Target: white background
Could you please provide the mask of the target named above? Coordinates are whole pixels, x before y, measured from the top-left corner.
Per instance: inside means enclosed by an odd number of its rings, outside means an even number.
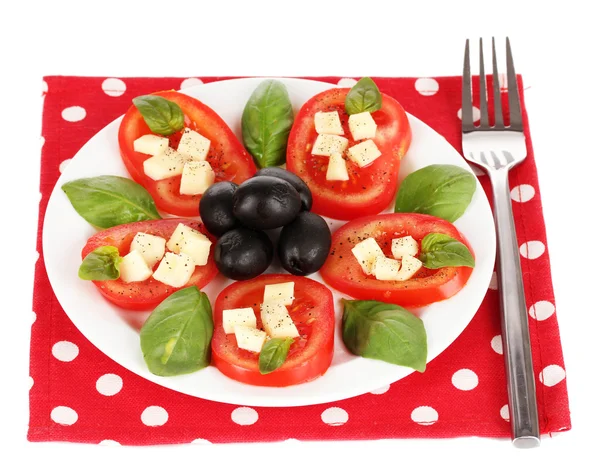
[[[305,1],[186,2],[66,1],[50,0],[42,2],[2,2],[0,9],[0,151],[2,228],[0,249],[6,254],[0,263],[1,308],[0,467],[16,462],[18,468],[1,473],[98,473],[161,473],[183,470],[199,473],[293,473],[320,468],[348,473],[377,472],[435,473],[455,469],[465,473],[532,473],[562,473],[588,461],[592,463],[598,425],[598,342],[600,313],[594,293],[598,291],[598,181],[600,153],[597,141],[599,95],[597,83],[598,47],[596,16],[589,10],[595,2],[459,1]],[[134,448],[27,442],[28,404],[28,347],[38,199],[41,102],[40,93],[42,75],[157,76],[247,75],[431,76],[460,74],[465,37],[511,37],[517,68],[525,77],[526,95],[545,211],[558,314],[563,341],[574,430],[544,441],[540,449],[525,451],[514,450],[508,441],[481,439],[192,446]]]

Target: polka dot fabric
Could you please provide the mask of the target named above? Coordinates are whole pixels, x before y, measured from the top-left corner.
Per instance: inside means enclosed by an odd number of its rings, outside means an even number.
[[[429,364],[425,373],[415,373],[401,381],[358,397],[329,404],[292,408],[241,407],[211,402],[183,395],[149,382],[117,365],[84,338],[63,312],[52,291],[44,267],[40,228],[36,269],[31,340],[29,441],[65,441],[109,445],[141,445],[187,443],[210,443],[297,440],[383,439],[388,438],[441,438],[465,436],[510,437],[510,428],[499,321],[497,279],[492,279],[486,297],[470,325],[445,352]],[[551,280],[541,202],[530,139],[527,134],[529,158],[510,175],[514,212],[521,254],[532,343],[542,433],[551,433],[571,429],[565,374]],[[44,102],[40,226],[55,182],[76,152],[98,131],[125,112],[133,97],[166,89],[177,89],[229,78],[111,78],[46,77]],[[425,121],[460,151],[461,142],[459,117],[461,81],[457,76],[432,78],[374,78],[382,91],[398,99],[407,111]],[[349,87],[356,78],[315,78]],[[490,184],[486,176],[477,175],[489,196]]]

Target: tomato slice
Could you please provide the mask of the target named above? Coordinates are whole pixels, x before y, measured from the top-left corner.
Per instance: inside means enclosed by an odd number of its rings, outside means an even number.
[[[325,282],[339,291],[358,299],[377,300],[409,307],[419,307],[449,298],[458,292],[466,283],[472,272],[472,267],[448,267],[435,270],[423,268],[412,278],[404,282],[376,280],[374,276],[366,275],[351,251],[354,246],[363,240],[373,236],[387,257],[391,257],[391,240],[409,235],[419,242],[429,233],[440,233],[448,235],[468,245],[465,239],[452,224],[439,218],[426,215],[405,213],[407,214],[389,214],[360,218],[349,222],[336,231],[332,237],[332,250],[320,272]]]
[[[163,91],[152,94],[158,95],[178,104],[185,114],[185,126],[196,131],[211,141],[209,153],[207,159],[215,173],[215,181],[231,181],[239,184],[255,174],[256,168],[252,159],[226,123],[210,108],[195,98],[173,91]],[[154,199],[159,209],[171,214],[181,216],[199,216],[199,203],[202,195],[180,195],[179,191],[181,180],[181,176],[155,181],[143,173],[143,162],[150,156],[133,151],[133,141],[142,136],[152,133],[137,108],[132,105],[124,116],[119,129],[119,144],[121,156],[126,167],[132,178],[147,189]],[[171,147],[176,148],[182,135],[181,131],[169,137]]]
[[[142,232],[169,239],[178,224],[182,223],[206,235],[214,244],[215,238],[209,234],[200,222],[187,219],[167,219],[163,220],[144,221],[125,224],[104,230],[96,234],[89,239],[82,251],[82,258],[97,248],[103,246],[113,246],[117,247],[121,256],[128,254],[132,240],[138,232]],[[154,308],[167,297],[179,289],[169,286],[150,277],[146,281],[126,283],[119,279],[112,281],[97,281],[93,282],[104,297],[119,307],[129,309],[140,310]],[[211,253],[207,264],[203,266],[197,266],[189,281],[184,287],[196,286],[201,288],[208,284],[217,274],[218,270]]]
[[[308,278],[281,274],[261,275],[251,280],[234,283],[223,290],[217,298],[214,308],[213,317],[215,325],[212,343],[212,361],[222,373],[231,378],[250,385],[283,387],[310,381],[324,374],[330,366],[333,357],[334,331],[335,324],[332,292],[323,285]],[[223,329],[222,320],[223,310],[250,307],[254,309],[257,319],[257,328],[262,329],[260,310],[265,285],[294,281],[294,304],[287,308],[301,336],[292,344],[286,360],[282,366],[273,372],[265,375],[259,373],[258,354],[238,348],[234,333],[226,335]]]
[[[312,211],[336,219],[348,220],[362,216],[376,214],[384,210],[392,200],[397,189],[400,161],[408,149],[411,139],[411,132],[407,116],[401,105],[394,99],[382,93],[382,109],[371,114],[377,125],[376,136],[373,140],[382,154],[379,158],[366,167],[360,168],[350,160],[346,160],[349,181],[326,181],[326,174],[329,157],[316,156],[311,153],[312,147],[317,135],[314,124],[315,113],[321,111],[337,111],[350,147],[358,143],[352,139],[348,124],[349,115],[345,111],[345,98],[350,89],[346,88],[334,88],[316,95],[303,105],[296,118],[289,137],[286,163],[288,169],[302,178],[312,191],[314,203]]]

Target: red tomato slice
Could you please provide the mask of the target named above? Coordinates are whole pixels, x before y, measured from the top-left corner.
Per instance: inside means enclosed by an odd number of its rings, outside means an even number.
[[[97,248],[103,246],[113,246],[117,247],[121,256],[128,254],[132,240],[138,232],[142,232],[169,239],[178,224],[182,223],[206,235],[214,243],[215,239],[209,234],[200,222],[187,219],[167,219],[163,220],[144,221],[125,224],[104,230],[96,234],[89,239],[82,251],[82,258]],[[93,281],[102,295],[117,306],[128,309],[140,310],[154,308],[167,297],[179,289],[169,286],[150,277],[147,281],[126,283],[119,279],[112,281]],[[211,253],[206,266],[197,266],[189,281],[184,287],[196,286],[201,288],[208,284],[217,274],[218,270]]]
[[[191,128],[210,140],[211,144],[207,160],[215,172],[215,181],[232,181],[239,184],[256,174],[256,168],[252,159],[225,122],[210,108],[195,98],[173,91],[163,91],[154,93],[178,104],[185,114],[185,126]],[[199,216],[199,203],[202,195],[179,195],[181,176],[155,181],[143,173],[143,162],[150,156],[133,151],[133,141],[142,136],[152,133],[138,110],[132,105],[125,115],[119,129],[119,144],[121,156],[128,171],[134,180],[146,188],[154,199],[159,209],[178,216]],[[176,148],[183,132],[179,132],[169,137],[171,147]]]
[[[353,141],[348,125],[349,116],[345,110],[345,98],[350,89],[346,88],[335,88],[323,92],[310,99],[300,110],[294,122],[289,138],[287,152],[287,169],[301,177],[312,191],[314,203],[312,211],[336,219],[349,220],[357,217],[376,214],[384,210],[392,200],[397,190],[398,174],[401,159],[408,149],[411,139],[411,132],[407,116],[401,105],[394,99],[382,93],[382,109],[371,114],[377,125],[377,132],[374,141],[382,155],[366,167],[360,168],[348,158],[346,162],[349,177],[349,181],[326,181],[326,174],[329,157],[314,156],[311,152],[313,144],[318,135],[315,129],[314,120],[315,113],[321,111],[338,111],[350,147],[359,142]]]
[[[407,307],[419,307],[449,298],[458,292],[466,283],[472,272],[472,267],[448,267],[435,270],[423,268],[412,278],[405,282],[387,281],[377,281],[374,276],[366,275],[351,251],[356,244],[365,239],[372,237],[376,240],[386,256],[391,257],[391,240],[409,235],[419,242],[429,233],[440,233],[445,234],[468,245],[465,239],[452,224],[439,218],[426,215],[408,214],[387,214],[361,218],[348,222],[332,235],[332,250],[320,272],[324,280],[332,287],[357,299],[374,300],[396,304]]]
[[[281,274],[261,275],[251,280],[235,283],[224,289],[217,298],[214,308],[213,317],[215,325],[212,343],[212,360],[216,367],[226,376],[244,383],[260,386],[287,386],[310,381],[324,374],[330,366],[333,357],[334,331],[335,324],[332,292],[323,285],[308,278]],[[222,320],[222,310],[249,307],[254,308],[257,319],[257,328],[262,329],[260,311],[265,285],[293,281],[295,285],[294,293],[295,299],[293,305],[288,307],[289,313],[297,327],[300,335],[292,345],[287,358],[283,365],[272,373],[264,375],[259,372],[258,362],[259,354],[238,348],[234,333],[226,335],[223,329]]]

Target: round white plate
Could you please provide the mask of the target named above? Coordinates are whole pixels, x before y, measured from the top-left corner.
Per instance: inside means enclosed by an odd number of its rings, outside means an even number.
[[[112,305],[103,298],[92,283],[80,280],[77,275],[81,260],[80,251],[95,230],[77,214],[60,188],[63,183],[76,179],[108,174],[128,176],[119,154],[117,135],[120,118],[107,126],[82,147],[61,175],[50,198],[43,228],[43,249],[48,276],[55,293],[65,312],[84,336],[105,354],[124,367],[148,380],[177,391],[209,400],[251,406],[298,406],[330,402],[363,394],[394,382],[412,373],[412,369],[353,356],[344,347],[339,323],[336,328],[335,353],[332,365],[325,375],[312,382],[285,388],[256,387],[239,383],[226,377],[213,366],[189,375],[173,377],[158,377],[149,372],[141,355],[138,333],[125,321],[140,316]],[[455,224],[472,245],[476,258],[476,266],[467,284],[456,296],[423,309],[419,313],[424,322],[428,338],[428,362],[439,355],[457,338],[474,316],[488,288],[495,258],[495,233],[491,211],[483,190],[479,184],[468,210]],[[240,118],[244,105],[261,78],[222,81],[185,89],[185,93],[202,101],[218,113],[241,138]],[[445,139],[415,117],[409,116],[413,134],[413,141],[401,167],[401,178],[415,170],[431,164],[454,164],[472,172],[463,159]],[[296,79],[281,79],[286,85],[296,112],[311,96],[334,86],[329,83]],[[212,303],[220,290],[231,282],[218,277],[204,289]],[[341,318],[340,293],[333,290],[338,323]],[[333,230],[343,224],[328,219]],[[322,282],[318,273],[310,277]]]

